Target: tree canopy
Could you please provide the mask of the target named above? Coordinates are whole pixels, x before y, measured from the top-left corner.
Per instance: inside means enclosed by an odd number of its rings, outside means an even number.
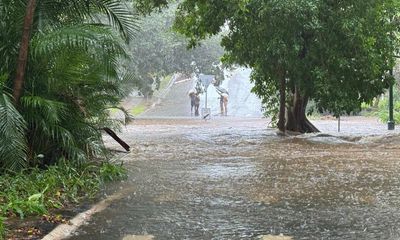
[[[141,27],[139,31],[140,36],[133,40],[129,45],[130,52],[134,57],[126,66],[132,73],[136,81],[133,83],[139,86],[139,90],[146,96],[151,95],[152,89],[159,79],[177,72],[189,75],[193,73],[196,69],[202,73],[209,74],[213,73],[215,64],[219,64],[224,49],[220,46],[221,36],[219,35],[206,40],[199,46],[193,49],[187,49],[188,40],[182,35],[173,31],[172,26],[175,18],[176,4],[171,4],[168,8],[164,8],[162,12],[154,12],[141,20]]]
[[[185,0],[179,5],[175,26],[177,30],[190,38],[193,46],[199,41],[224,30],[229,32],[222,38],[222,44],[226,51],[225,61],[247,66],[253,69],[252,79],[255,83],[254,91],[261,97],[270,110],[280,104],[280,112],[278,126],[281,130],[290,130],[304,132],[317,131],[306,119],[305,108],[309,100],[314,100],[319,110],[328,110],[337,115],[357,109],[362,102],[369,102],[391,84],[394,80],[387,74],[394,64],[394,54],[397,49],[397,25],[394,24],[399,12],[399,2],[394,0],[348,0],[344,1],[328,0],[270,0],[266,1],[252,0],[239,0],[205,1]]]

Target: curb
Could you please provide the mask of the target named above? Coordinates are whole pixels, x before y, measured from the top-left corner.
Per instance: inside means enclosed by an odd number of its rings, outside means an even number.
[[[100,212],[104,210],[113,202],[120,199],[128,193],[132,192],[135,188],[131,187],[130,188],[126,188],[119,191],[109,196],[105,199],[97,203],[88,210],[84,212],[78,214],[66,224],[60,224],[49,233],[42,238],[42,240],[61,240],[71,236],[77,229],[91,219],[93,215]],[[130,152],[119,158],[114,159],[114,161],[119,161],[128,156],[133,152]]]

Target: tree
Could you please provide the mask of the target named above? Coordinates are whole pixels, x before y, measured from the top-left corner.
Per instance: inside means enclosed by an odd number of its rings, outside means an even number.
[[[162,12],[155,12],[142,19],[141,28],[139,32],[140,38],[135,39],[129,44],[130,52],[135,58],[131,61],[126,63],[126,69],[129,69],[136,78],[134,84],[139,86],[140,92],[145,96],[151,96],[154,87],[162,77],[170,75],[177,72],[191,75],[196,67],[201,73],[210,74],[214,73],[214,65],[218,64],[223,54],[223,49],[220,45],[221,36],[216,36],[205,41],[201,45],[194,49],[187,49],[188,42],[186,38],[172,30],[176,8],[176,4],[172,4],[168,8],[164,8]]]
[[[30,37],[31,30],[33,22],[34,14],[36,7],[36,0],[28,0],[24,22],[22,35],[22,39],[20,44],[20,48],[17,66],[16,75],[14,82],[13,96],[14,98],[15,104],[18,104],[22,94],[22,90],[24,81],[24,77],[27,63],[28,53],[28,49]]]
[[[5,34],[0,36],[0,88],[1,92],[0,107],[0,168],[20,169],[24,167],[50,164],[65,159],[79,163],[101,154],[104,150],[100,130],[106,126],[116,126],[108,117],[108,108],[117,105],[122,97],[120,83],[123,76],[119,68],[119,59],[127,57],[125,42],[132,38],[136,28],[137,17],[123,1],[68,1],[48,0],[38,1],[36,8],[29,10],[33,15],[33,22],[25,21],[31,30],[28,39],[29,48],[18,61],[26,63],[25,76],[17,77],[21,68],[16,72],[18,54],[26,42],[18,44],[25,32],[21,31],[27,8],[32,8],[23,1],[11,0],[1,0],[0,5],[0,31]],[[11,95],[16,96],[17,107],[10,106]],[[19,88],[12,90],[16,78],[22,81]]]
[[[168,0],[134,0],[133,3],[135,8],[141,13],[145,15],[154,12],[157,8],[159,11],[168,5]]]
[[[75,10],[75,13],[69,12],[70,15],[81,18],[79,15],[88,16],[99,13],[103,13],[107,14],[110,21],[109,22],[120,28],[125,35],[133,32],[130,24],[126,24],[131,20],[128,10],[119,7],[120,1],[82,1],[78,0],[76,1],[69,1],[65,4],[55,1],[43,1],[42,6],[57,4],[59,5],[53,17],[59,17],[59,10],[65,8],[68,10]],[[24,18],[22,36],[17,64],[16,75],[14,80],[13,95],[15,103],[18,104],[23,90],[23,86],[25,81],[24,77],[28,60],[28,50],[31,32],[33,27],[35,13],[37,5],[36,0],[28,0],[26,7],[26,12]]]
[[[319,131],[306,119],[306,107],[309,100],[314,100],[319,110],[331,111],[337,116],[344,112],[349,112],[358,108],[362,102],[368,102],[387,88],[394,80],[387,74],[394,64],[393,54],[397,46],[396,27],[392,22],[399,10],[398,1],[390,0],[350,0],[344,1],[322,0],[271,0],[267,1],[249,0],[198,1],[192,0],[185,0],[178,8],[175,25],[177,29],[191,39],[191,43],[194,47],[198,41],[218,33],[223,29],[228,29],[229,33],[222,38],[222,44],[226,51],[225,61],[247,66],[253,68],[252,79],[255,83],[254,91],[261,97],[268,108],[279,106],[278,128],[282,131],[288,130],[302,132],[312,132]]]

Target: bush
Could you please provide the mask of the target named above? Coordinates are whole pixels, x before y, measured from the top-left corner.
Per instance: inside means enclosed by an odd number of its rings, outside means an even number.
[[[384,98],[384,99],[380,101],[378,106],[378,110],[375,115],[379,117],[380,121],[381,121],[384,123],[388,122],[389,118],[389,102],[387,98]],[[395,101],[394,104],[393,114],[394,120],[396,123],[400,123],[400,101]]]
[[[126,170],[120,165],[114,165],[110,163],[102,163],[100,166],[92,164],[77,167],[62,161],[59,165],[51,166],[45,170],[36,168],[17,173],[10,173],[0,176],[0,187],[2,191],[0,194],[0,216],[18,216],[22,219],[28,215],[41,215],[47,212],[49,209],[60,208],[69,203],[77,203],[83,198],[92,198],[96,195],[103,182],[121,179],[126,176]],[[0,232],[2,226],[0,221]]]
[[[127,172],[125,168],[121,165],[117,165],[109,163],[110,162],[106,162],[102,164],[100,168],[100,173],[101,179],[105,182],[121,180],[127,177]]]
[[[0,217],[0,240],[3,240],[5,235],[5,229],[4,222],[5,218],[4,217]]]

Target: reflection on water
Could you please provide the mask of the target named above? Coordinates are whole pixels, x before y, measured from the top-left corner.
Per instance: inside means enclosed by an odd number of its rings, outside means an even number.
[[[111,204],[110,208],[98,214],[71,239],[120,239],[128,235],[153,235],[157,239],[258,239],[262,236],[291,236],[286,239],[398,239],[400,235],[400,174],[399,149],[400,137],[392,136],[391,148],[385,147],[385,138],[361,138],[353,139],[341,137],[311,135],[280,138],[272,130],[264,129],[265,121],[247,121],[232,123],[219,122],[201,123],[166,124],[136,125],[127,130],[136,148],[126,163],[130,171],[130,179],[124,184],[133,185],[135,190],[122,199]]]

